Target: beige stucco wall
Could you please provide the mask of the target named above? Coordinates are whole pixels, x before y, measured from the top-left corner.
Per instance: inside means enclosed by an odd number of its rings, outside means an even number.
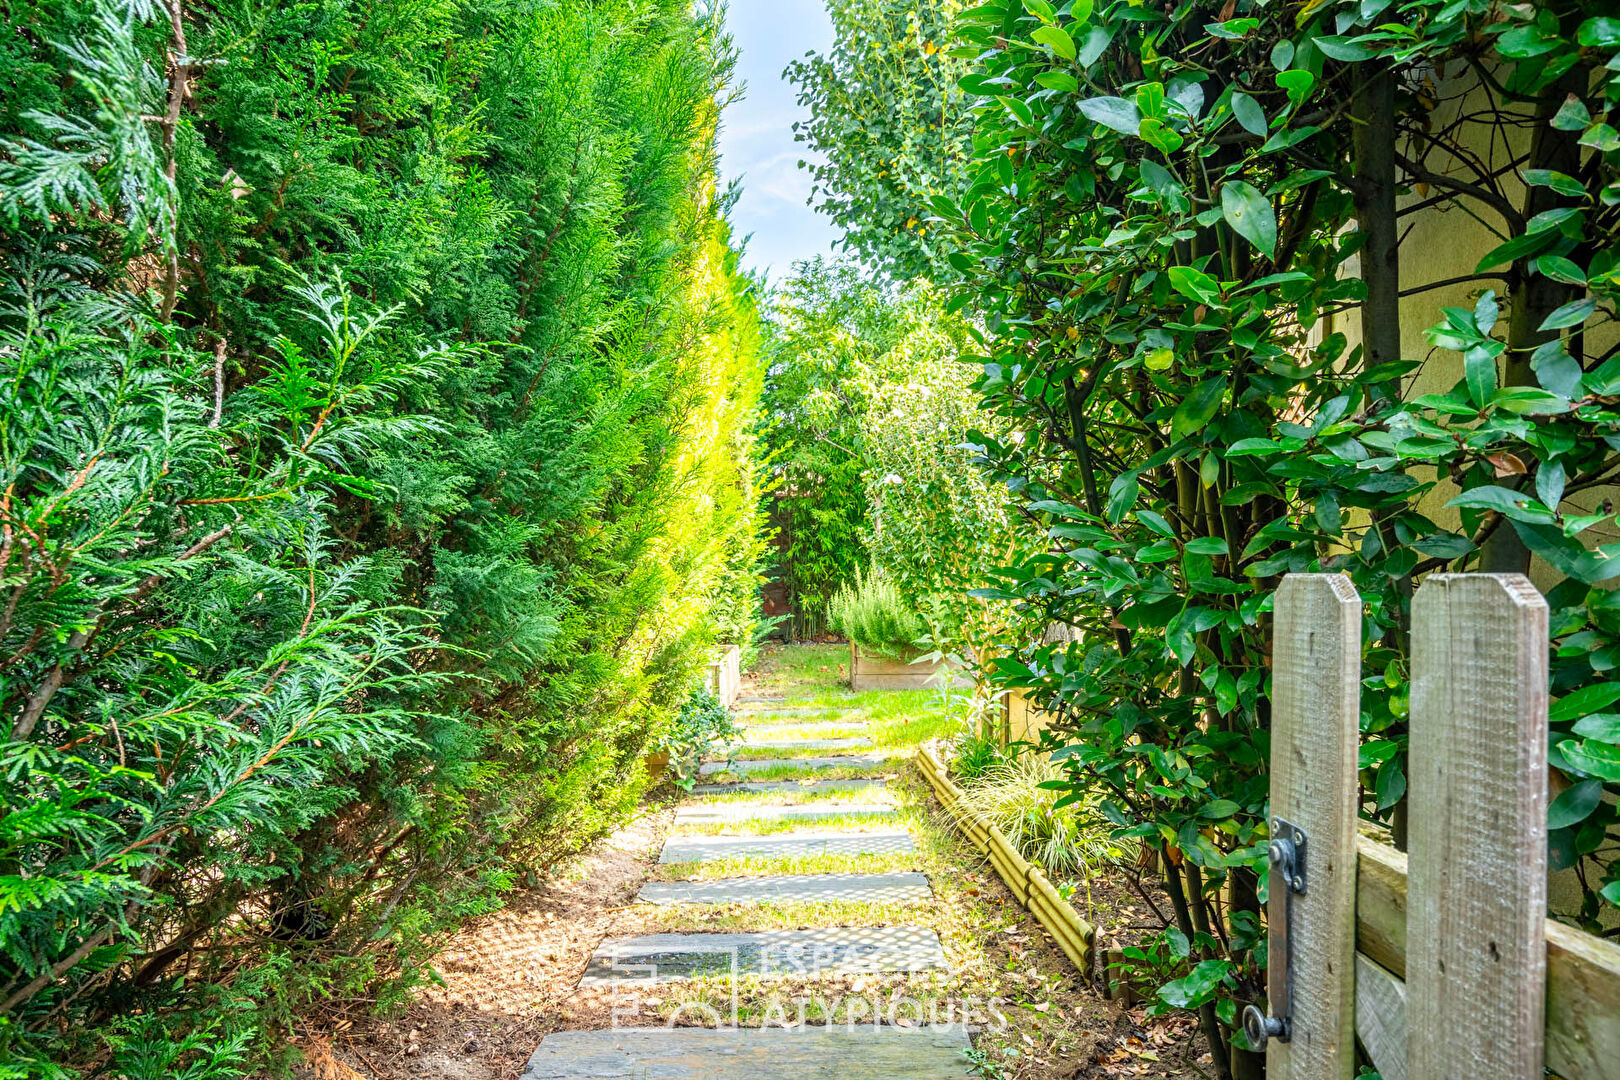
[[[1419,210],[1401,220],[1400,273],[1402,292],[1471,274],[1483,257],[1504,241],[1510,230],[1498,214],[1471,200],[1466,211],[1460,206]],[[1448,391],[1463,376],[1461,355],[1431,346],[1425,331],[1443,321],[1442,307],[1472,308],[1483,289],[1492,288],[1504,298],[1504,281],[1455,283],[1404,297],[1401,307],[1402,355],[1424,361],[1408,389],[1407,398]],[[1505,170],[1498,183],[1504,196],[1515,205],[1522,205],[1526,187],[1508,164],[1527,150],[1531,128],[1522,111],[1508,116],[1524,123],[1501,130],[1477,122],[1462,129],[1459,143],[1490,171]],[[1472,73],[1432,81],[1436,104],[1430,130],[1448,130],[1461,116],[1478,112],[1490,102],[1476,91]],[[1419,504],[1420,511],[1444,527],[1460,528],[1459,513],[1445,506],[1458,492],[1449,479],[1443,478]],[[1561,503],[1565,514],[1595,514],[1606,498],[1620,503],[1620,490],[1605,488],[1581,492]],[[1578,907],[1580,891],[1573,873],[1553,875],[1550,900],[1555,909],[1568,910]],[[1360,341],[1360,315],[1354,311],[1339,316],[1321,329],[1324,334],[1343,332],[1353,347]],[[1473,170],[1455,160],[1431,154],[1426,163],[1431,170],[1473,180]],[[1610,523],[1601,523],[1581,534],[1589,546],[1620,541],[1620,532]],[[1545,592],[1563,577],[1539,559],[1533,559],[1530,577]],[[1611,347],[1620,336],[1610,327],[1587,335],[1588,355]],[[1415,190],[1400,198],[1400,207],[1413,207],[1436,194],[1433,190]],[[1346,273],[1360,274],[1357,259],[1346,262]],[[1505,330],[1508,313],[1505,305],[1498,323],[1499,332]],[[1610,924],[1620,924],[1620,914],[1611,911]]]
[[[1500,215],[1476,201],[1463,199],[1460,204],[1424,209],[1401,218],[1400,277],[1403,292],[1474,273],[1479,261],[1511,234]],[[1502,300],[1507,286],[1499,280],[1447,285],[1406,296],[1401,303],[1401,336],[1403,356],[1424,361],[1408,388],[1408,398],[1447,391],[1463,376],[1461,355],[1431,346],[1425,331],[1443,322],[1442,307],[1472,308],[1483,290],[1492,288]],[[1522,206],[1526,188],[1509,164],[1528,149],[1532,124],[1523,107],[1502,110],[1508,122],[1503,128],[1476,122],[1458,128],[1457,142],[1490,172],[1502,172],[1497,185],[1510,203]],[[1461,117],[1479,113],[1491,104],[1471,72],[1462,71],[1428,81],[1435,105],[1429,124],[1433,131],[1451,130]],[[1459,528],[1459,513],[1444,506],[1459,490],[1444,478],[1419,504],[1421,512],[1444,527]],[[1606,497],[1620,502],[1616,489],[1604,488],[1579,493],[1563,502],[1564,513],[1593,514]],[[1424,161],[1431,171],[1473,181],[1475,170],[1453,158],[1433,153]],[[1342,332],[1353,346],[1360,341],[1360,314],[1354,310],[1327,321],[1322,333]],[[1590,547],[1620,540],[1620,530],[1601,523],[1582,534]],[[1608,348],[1620,337],[1612,327],[1587,335],[1588,354]],[[1561,579],[1557,573],[1536,558],[1530,576],[1545,591]],[[1427,188],[1412,190],[1398,201],[1403,210],[1424,202],[1438,194]],[[1359,259],[1346,262],[1345,273],[1359,275]],[[1498,323],[1498,332],[1505,330],[1508,313],[1505,305]]]

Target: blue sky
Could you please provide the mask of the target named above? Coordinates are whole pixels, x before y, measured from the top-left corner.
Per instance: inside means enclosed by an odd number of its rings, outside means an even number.
[[[792,123],[807,116],[795,102],[795,88],[781,76],[787,65],[810,50],[825,52],[832,43],[832,29],[822,0],[731,0],[728,23],[740,53],[737,76],[746,86],[746,96],[725,113],[720,139],[722,181],[742,176],[743,194],[731,216],[737,238],[751,234],[744,263],[756,269],[768,269],[773,282],[784,279],[793,261],[828,253],[839,233],[826,218],[805,205],[811,189],[809,173],[796,164],[809,155],[804,145],[793,142]]]

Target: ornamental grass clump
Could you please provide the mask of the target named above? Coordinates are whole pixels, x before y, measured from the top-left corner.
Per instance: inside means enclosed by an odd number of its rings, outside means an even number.
[[[1055,782],[1063,780],[1063,771],[1044,754],[1029,752],[995,762],[969,781],[964,798],[965,805],[999,829],[1017,851],[1052,875],[1076,874],[1086,878],[1105,866],[1133,855],[1133,842],[1113,839],[1111,826],[1088,804],[1079,802],[1058,806],[1063,793]]]

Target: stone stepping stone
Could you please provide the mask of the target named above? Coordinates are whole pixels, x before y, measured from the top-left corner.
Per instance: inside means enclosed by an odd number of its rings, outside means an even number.
[[[813,978],[944,969],[946,965],[941,943],[934,930],[918,926],[894,926],[765,931],[758,933],[667,933],[604,941],[591,956],[580,985],[663,983],[697,977],[747,976]]]
[[[813,781],[761,781],[699,785],[691,789],[692,795],[710,795],[740,793],[809,793],[856,790],[872,786],[886,787],[887,781],[880,778],[868,779],[825,780]]]
[[[893,803],[851,803],[832,800],[826,800],[805,804],[746,803],[689,805],[678,808],[674,820],[676,826],[693,826],[726,824],[750,821],[815,820],[863,815],[893,815],[896,811]]]
[[[706,762],[699,766],[700,775],[709,775],[725,771],[742,774],[765,771],[779,767],[811,768],[862,767],[877,767],[890,764],[898,764],[898,760],[876,755],[849,755],[845,756],[812,757],[783,759],[757,759],[737,760],[729,763],[722,761]]]
[[[923,874],[907,872],[883,874],[831,874],[748,877],[689,882],[646,882],[638,895],[638,901],[660,905],[691,904],[816,903],[841,902],[895,904],[928,902],[933,896],[929,882]]]
[[[970,1080],[966,1053],[972,1046],[962,1025],[903,1028],[868,1023],[825,1027],[713,1028],[688,1027],[557,1032],[546,1036],[530,1059],[521,1080],[882,1080]]]
[[[724,836],[675,836],[667,839],[660,856],[660,864],[721,861],[726,859],[810,857],[824,855],[904,854],[914,852],[914,840],[907,830],[893,829],[864,832],[824,831],[804,831],[766,835]]]

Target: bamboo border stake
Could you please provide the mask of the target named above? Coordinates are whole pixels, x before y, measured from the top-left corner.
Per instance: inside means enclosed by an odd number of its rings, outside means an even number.
[[[1548,621],[1547,603],[1525,577],[1515,574],[1431,575],[1418,590],[1413,606],[1413,662],[1409,761],[1410,795],[1408,929],[1408,1074],[1416,1080],[1526,1080],[1543,1076],[1546,965]]]
[[[1306,832],[1305,893],[1285,897],[1287,883],[1274,873],[1269,880],[1268,922],[1275,928],[1284,911],[1292,909],[1289,927],[1292,991],[1292,1033],[1288,1043],[1273,1039],[1267,1043],[1267,1069],[1272,1080],[1349,1080],[1355,1072],[1354,989],[1356,850],[1355,846],[1362,603],[1348,577],[1342,574],[1288,574],[1278,587],[1274,608],[1272,716],[1271,721],[1271,816],[1283,818]]]

